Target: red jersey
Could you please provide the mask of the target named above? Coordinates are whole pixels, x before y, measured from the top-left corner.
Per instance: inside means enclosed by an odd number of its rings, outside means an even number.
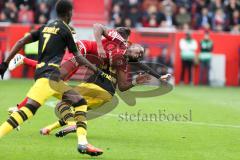
[[[95,64],[101,69],[104,71],[109,71],[106,73],[111,74],[116,74],[115,71],[116,68],[124,70],[126,69],[126,62],[124,56],[126,52],[127,48],[127,44],[120,34],[119,34],[114,30],[110,30],[107,35],[102,41],[102,44],[106,53],[107,58],[103,60],[99,57],[97,49],[97,44],[95,41],[81,40],[76,42],[76,43],[81,54],[88,59],[91,63]],[[72,53],[66,53],[63,59],[62,67],[66,65],[64,65],[66,61],[70,62],[73,64],[67,63],[67,69],[69,71],[69,75],[67,79],[68,79],[77,71],[79,66],[74,57]]]

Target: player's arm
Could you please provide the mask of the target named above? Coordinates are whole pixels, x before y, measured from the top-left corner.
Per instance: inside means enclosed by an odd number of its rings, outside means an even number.
[[[40,29],[36,30],[38,31],[31,32],[31,33],[26,35],[22,38],[16,42],[12,49],[11,48],[10,53],[8,57],[7,57],[5,61],[0,64],[0,73],[2,80],[4,75],[4,74],[6,71],[8,67],[8,65],[11,60],[24,46],[25,45],[27,44],[38,40],[40,32],[41,27]]]
[[[69,79],[74,75],[79,68],[79,66],[78,62],[77,62],[75,57],[71,58],[71,59],[67,61],[62,64],[61,65],[60,74],[61,72],[61,79],[65,81]]]
[[[28,34],[16,42],[12,49],[11,48],[10,54],[5,61],[5,63],[9,64],[9,63],[14,56],[27,44],[32,42],[33,41],[32,39],[32,35],[30,34]]]
[[[120,35],[122,34],[119,34],[117,30],[109,29],[107,29],[104,25],[100,24],[97,23],[93,25],[94,35],[97,45],[97,49],[100,56],[102,57],[102,55],[106,57],[104,48],[102,44],[102,36],[103,36],[110,41],[114,41],[120,43],[118,44],[122,43],[126,43],[128,37],[130,33],[130,30],[126,31],[129,32],[125,39]]]
[[[106,53],[102,44],[102,36],[106,36],[105,37],[107,36],[107,29],[104,25],[100,24],[94,24],[93,26],[94,36],[97,44],[97,48],[99,56],[104,58],[106,57]]]
[[[139,68],[140,68],[147,73],[160,80],[168,80],[172,77],[171,76],[170,74],[162,75],[158,74],[157,72],[147,65],[143,63],[139,62],[136,62]]]
[[[118,89],[122,92],[126,91],[135,86],[136,85],[138,85],[149,82],[150,78],[148,74],[140,74],[135,78],[131,81],[129,81],[127,77],[128,77],[128,73],[120,69],[118,69],[117,72],[117,77]]]
[[[71,31],[68,31],[67,36],[67,45],[70,52],[75,56],[76,62],[80,64],[80,65],[84,65],[88,67],[88,68],[96,73],[100,72],[99,71],[97,67],[91,63],[84,57],[82,55],[79,50],[78,50],[75,42],[72,35]]]
[[[145,64],[140,62],[136,62],[139,68],[151,75],[158,79],[162,78],[161,77],[161,75],[160,75],[154,70],[152,68]]]
[[[91,63],[84,57],[81,55],[79,51],[75,51],[77,52],[72,52],[74,55],[77,62],[81,65],[82,63],[82,65],[86,65],[89,69],[96,73],[100,72],[99,71],[97,67]]]

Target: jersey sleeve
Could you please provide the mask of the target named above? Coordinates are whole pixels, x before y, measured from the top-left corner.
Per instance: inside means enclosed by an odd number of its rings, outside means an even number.
[[[43,26],[42,26],[37,30],[31,31],[30,33],[32,37],[33,42],[38,41],[40,36],[41,31],[42,31],[45,26],[44,24]]]

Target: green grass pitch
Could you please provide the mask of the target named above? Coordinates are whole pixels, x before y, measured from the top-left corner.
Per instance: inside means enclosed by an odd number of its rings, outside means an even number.
[[[87,155],[80,155],[76,149],[77,143],[75,133],[63,138],[56,138],[53,134],[49,136],[40,136],[39,129],[56,120],[52,107],[44,106],[39,110],[36,116],[22,126],[20,131],[14,131],[0,140],[0,160],[71,160],[90,159],[113,160],[216,160],[239,160],[240,154],[240,88],[218,88],[186,86],[175,87],[170,93],[158,97],[137,99],[137,105],[133,107],[128,106],[121,100],[119,106],[109,114],[94,120],[88,122],[88,138],[89,142],[104,150],[104,154],[99,157],[93,158]],[[7,109],[19,102],[23,99],[30,86],[33,84],[33,80],[11,80],[7,81],[0,81],[0,123],[7,119]],[[191,108],[192,114],[192,122],[130,122],[120,120],[118,115],[125,112],[132,113],[137,113],[140,109],[142,113],[155,113],[160,109],[164,109],[169,113],[187,113]]]

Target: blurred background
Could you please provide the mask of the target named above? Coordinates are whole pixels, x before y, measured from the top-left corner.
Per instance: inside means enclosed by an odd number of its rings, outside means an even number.
[[[240,0],[90,0],[72,0],[74,7],[72,25],[76,28],[79,39],[86,39],[93,40],[92,24],[97,23],[101,23],[111,28],[122,26],[131,27],[133,32],[129,40],[135,43],[139,43],[146,48],[145,61],[152,64],[151,66],[160,72],[168,72],[173,74],[174,84],[223,86],[240,86]],[[0,62],[7,55],[9,50],[18,39],[28,32],[56,18],[54,7],[57,0],[0,0]],[[8,72],[8,78],[32,78],[34,73],[34,68],[27,66],[22,66],[12,72]],[[30,58],[37,59],[37,53],[36,46],[32,44],[31,48],[27,45],[21,53]],[[164,69],[156,63],[165,65]]]

